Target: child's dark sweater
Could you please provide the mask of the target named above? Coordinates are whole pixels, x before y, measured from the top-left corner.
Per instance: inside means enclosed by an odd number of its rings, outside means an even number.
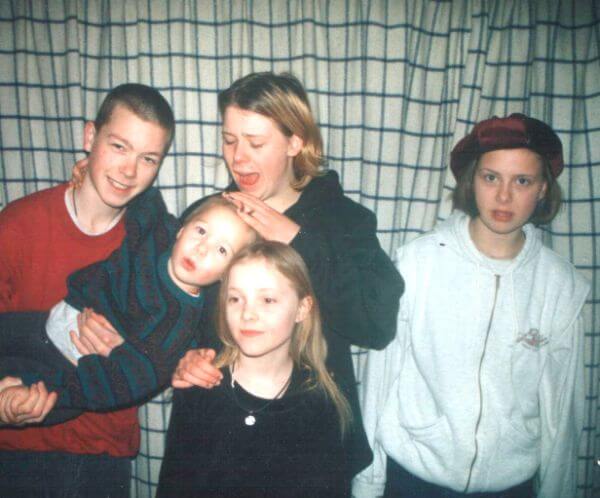
[[[67,303],[80,310],[86,306],[105,316],[126,341],[113,350],[109,356],[87,355],[80,358],[77,367],[62,367],[51,376],[33,374],[27,377],[32,380],[41,377],[51,389],[60,393],[56,408],[72,408],[86,410],[110,410],[140,403],[154,395],[167,385],[180,357],[190,347],[202,308],[203,298],[189,295],[175,285],[168,274],[167,265],[173,243],[180,225],[168,212],[158,189],[152,188],[136,198],[129,206],[125,215],[126,236],[121,246],[106,259],[75,272],[68,279]]]

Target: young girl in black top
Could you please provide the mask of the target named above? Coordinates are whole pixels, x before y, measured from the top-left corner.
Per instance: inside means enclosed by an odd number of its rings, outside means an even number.
[[[224,346],[217,360],[224,377],[220,385],[211,390],[196,388],[176,391],[167,441],[167,448],[161,472],[158,496],[216,496],[331,497],[348,495],[350,475],[347,468],[343,442],[350,421],[348,404],[325,368],[326,344],[322,335],[318,306],[302,259],[290,246],[276,242],[259,242],[240,252],[234,259],[222,282],[219,300],[219,334]]]

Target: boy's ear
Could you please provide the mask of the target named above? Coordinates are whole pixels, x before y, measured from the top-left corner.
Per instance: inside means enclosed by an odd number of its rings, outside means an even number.
[[[302,322],[307,317],[313,306],[313,300],[311,296],[306,296],[301,299],[297,312],[295,322],[298,323]]]
[[[90,152],[94,142],[96,134],[96,128],[94,122],[90,121],[85,123],[84,129],[83,146],[84,150],[88,153]]]

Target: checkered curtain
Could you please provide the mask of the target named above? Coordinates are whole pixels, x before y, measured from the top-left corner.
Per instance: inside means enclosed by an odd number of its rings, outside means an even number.
[[[572,261],[594,284],[585,310],[587,406],[586,427],[580,450],[579,496],[591,496],[600,486],[596,457],[600,455],[598,432],[598,363],[600,358],[599,245],[596,233],[600,231],[600,0],[521,0],[391,1],[326,0],[142,0],[0,0],[0,208],[13,199],[68,179],[73,161],[82,155],[82,130],[85,119],[91,119],[107,90],[123,82],[141,82],[157,87],[173,105],[178,124],[174,144],[157,180],[171,210],[179,214],[188,203],[227,184],[227,173],[221,159],[216,93],[250,71],[292,71],[304,82],[324,136],[329,167],[339,171],[346,193],[378,214],[380,242],[390,254],[400,245],[428,229],[450,212],[449,194],[454,182],[448,170],[449,150],[477,120],[520,111],[550,123],[562,138],[568,168],[559,179],[565,193],[565,208],[545,232],[546,243]],[[151,496],[155,490],[169,409],[168,396],[161,396],[141,410],[142,450],[134,465],[133,496]]]

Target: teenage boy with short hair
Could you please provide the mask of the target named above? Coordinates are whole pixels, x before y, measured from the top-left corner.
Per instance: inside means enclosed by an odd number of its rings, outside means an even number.
[[[125,234],[122,216],[128,203],[152,184],[173,138],[175,124],[171,107],[156,90],[140,84],[124,84],[113,89],[103,101],[95,121],[86,124],[84,130],[84,148],[89,154],[86,174],[79,189],[64,184],[33,194],[9,204],[0,215],[0,311],[47,310],[65,296],[67,275],[78,269],[108,257],[121,243]],[[110,413],[86,413],[74,420],[55,426],[0,430],[0,487],[3,496],[40,496],[45,493],[72,496],[128,496],[131,458],[137,453],[140,441],[136,407]]]

